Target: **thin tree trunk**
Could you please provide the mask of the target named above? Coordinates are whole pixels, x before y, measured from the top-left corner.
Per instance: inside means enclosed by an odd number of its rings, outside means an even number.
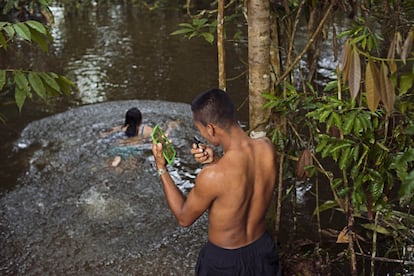
[[[223,28],[224,22],[224,0],[219,0],[218,3],[217,25],[217,38],[218,60],[218,72],[219,84],[219,88],[225,91],[226,91],[226,81],[225,62],[225,58],[224,37],[224,32]]]
[[[252,137],[263,136],[267,133],[265,132],[270,116],[270,110],[262,108],[265,103],[265,100],[262,96],[263,93],[270,93],[270,6],[269,0],[248,0],[247,7],[248,5],[248,49],[249,71],[249,124]]]

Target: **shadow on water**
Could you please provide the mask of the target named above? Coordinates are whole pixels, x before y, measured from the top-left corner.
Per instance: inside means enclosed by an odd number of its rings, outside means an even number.
[[[196,132],[192,123],[190,107],[186,104],[156,101],[119,101],[81,107],[31,123],[24,130],[15,144],[16,154],[25,155],[28,161],[27,170],[20,178],[18,186],[0,199],[1,209],[1,246],[0,271],[4,274],[48,274],[123,273],[160,275],[165,274],[192,274],[199,249],[206,240],[206,220],[204,216],[190,228],[180,228],[166,205],[159,179],[154,168],[150,140],[136,146],[121,146],[115,136],[102,137],[101,133],[123,122],[123,115],[128,108],[136,106],[142,110],[145,124],[154,125],[159,123],[163,126],[170,120],[178,120],[178,126],[171,132],[170,136],[178,152],[177,158],[169,169],[178,186],[185,192],[192,187],[197,167],[190,154],[191,134]],[[117,167],[110,166],[115,153],[122,156],[121,164]]]

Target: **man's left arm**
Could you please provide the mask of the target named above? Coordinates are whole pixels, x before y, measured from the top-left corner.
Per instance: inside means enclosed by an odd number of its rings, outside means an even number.
[[[207,185],[195,185],[186,198],[179,188],[178,188],[168,172],[166,168],[166,162],[162,154],[162,145],[153,143],[152,150],[155,158],[157,170],[162,182],[165,195],[168,205],[174,215],[181,226],[187,227],[194,223],[194,221],[204,213],[210,205],[211,201],[211,197],[204,191],[206,186]]]

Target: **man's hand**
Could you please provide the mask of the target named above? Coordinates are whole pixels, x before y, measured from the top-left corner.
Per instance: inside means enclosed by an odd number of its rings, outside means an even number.
[[[156,144],[154,141],[152,144],[152,151],[154,156],[155,162],[157,169],[161,169],[166,167],[166,161],[163,155],[162,150],[162,144],[160,143]]]
[[[214,154],[213,149],[204,144],[199,144],[198,148],[197,146],[194,142],[192,145],[191,154],[193,154],[195,160],[200,163],[205,164],[206,164],[210,163],[214,161]]]

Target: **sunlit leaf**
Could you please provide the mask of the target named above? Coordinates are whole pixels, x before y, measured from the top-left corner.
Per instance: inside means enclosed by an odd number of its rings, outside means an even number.
[[[47,30],[44,25],[37,21],[32,20],[28,20],[28,21],[23,22],[30,27],[29,28],[35,29],[36,31],[45,35],[46,33],[47,35]]]
[[[214,40],[214,35],[210,33],[203,33],[201,34],[207,42],[212,43]]]
[[[14,29],[19,36],[24,39],[30,41],[31,39],[31,35],[30,30],[24,23],[20,22],[13,25]]]
[[[389,235],[391,234],[385,227],[378,225],[376,225],[371,223],[369,224],[362,224],[360,225],[366,229],[377,232],[378,233],[385,235]]]
[[[46,95],[46,91],[42,80],[37,73],[31,72],[29,72],[28,77],[29,82],[31,86],[36,93],[40,98],[44,98]]]
[[[324,211],[329,210],[338,206],[337,202],[332,200],[328,200],[324,202],[324,203],[314,210],[313,215],[316,215],[316,213],[320,213]]]
[[[6,32],[8,37],[11,39],[13,39],[15,34],[15,31],[13,27],[14,26],[8,25],[4,27],[5,32]]]
[[[336,79],[335,81],[331,81],[326,84],[323,91],[327,91],[325,92],[332,91],[334,88],[335,90],[338,86],[338,82]]]
[[[43,79],[46,84],[55,90],[55,91],[60,92],[60,88],[54,77],[52,73],[45,73],[43,72],[39,74],[42,79]]]
[[[352,150],[352,148],[351,147],[347,147],[347,148],[343,150],[341,155],[340,156],[338,164],[340,169],[346,169],[350,163],[350,154]]]
[[[361,79],[361,70],[360,57],[358,53],[354,48],[351,53],[350,66],[348,74],[349,89],[350,89],[352,99],[355,99],[358,95],[360,89]]]
[[[24,73],[20,71],[15,71],[14,74],[14,82],[15,82],[17,87],[22,89],[26,89],[24,88],[28,87],[28,81]]]
[[[172,35],[187,34],[195,31],[193,30],[195,29],[183,28],[185,29],[180,29],[175,31],[169,34]]]

